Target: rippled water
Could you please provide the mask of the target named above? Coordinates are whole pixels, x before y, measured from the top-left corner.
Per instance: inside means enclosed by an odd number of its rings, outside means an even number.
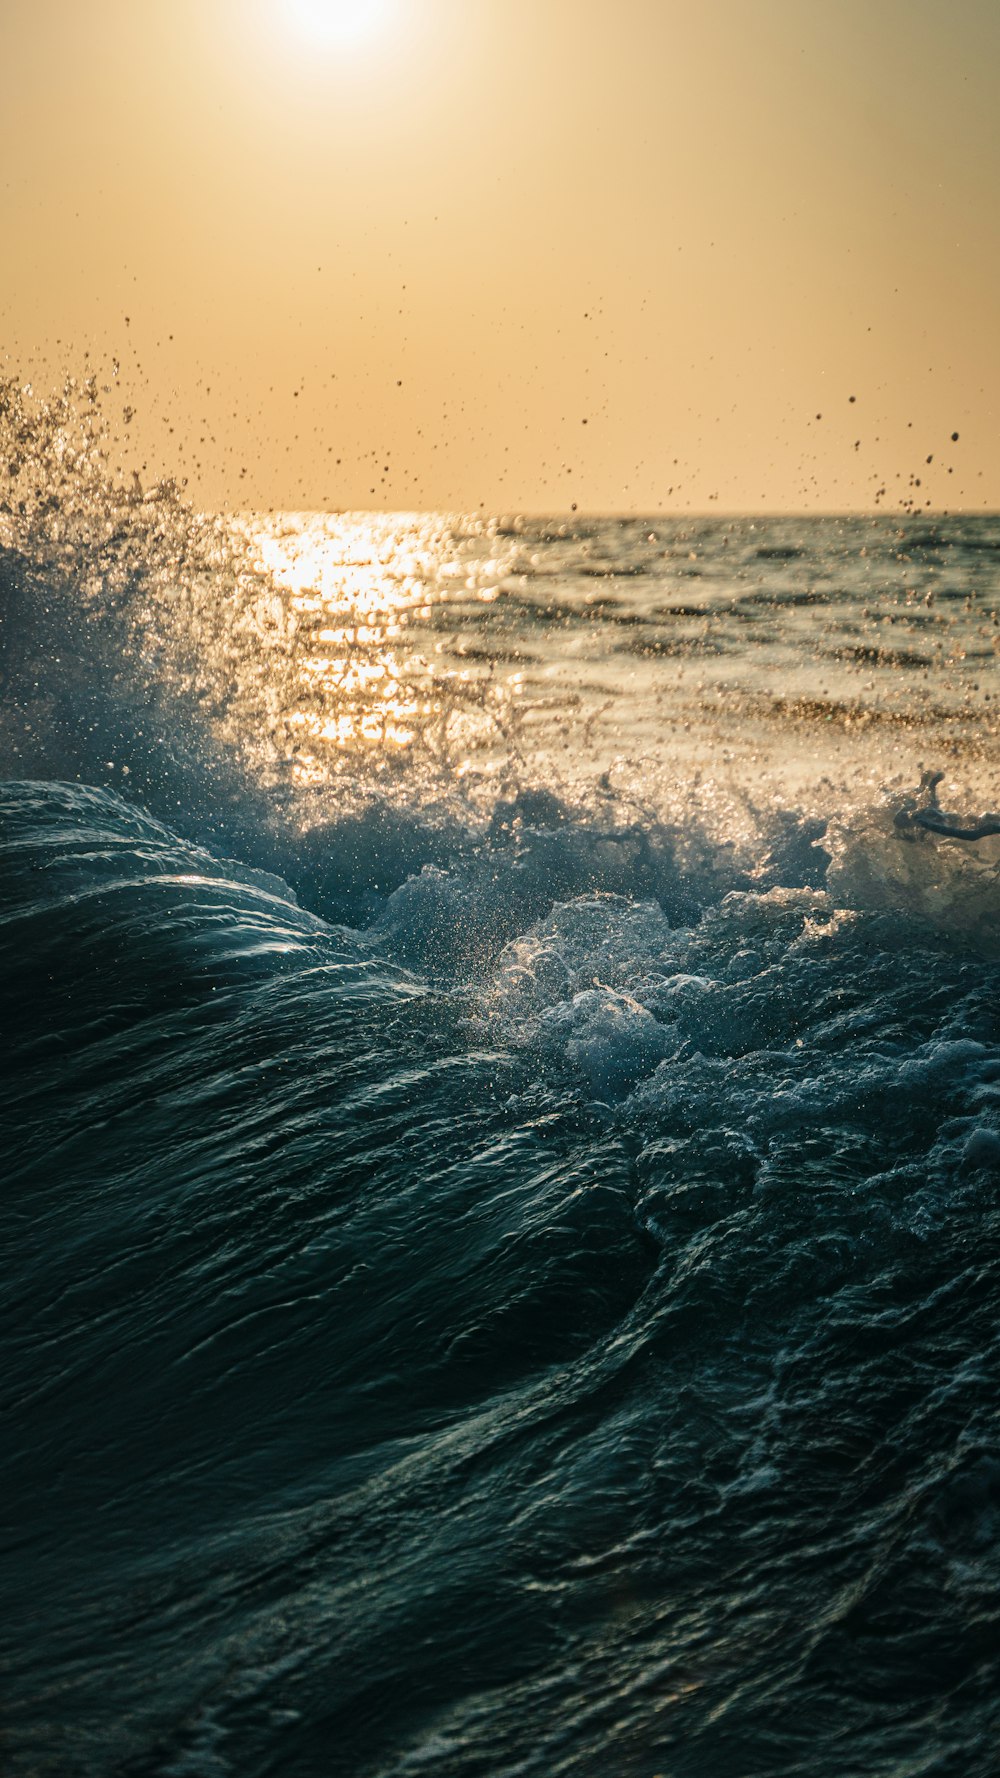
[[[567,1774],[567,1778],[992,1773],[1000,1696],[998,1371],[1000,1314],[1000,835],[969,823],[997,806],[995,653],[1000,521],[462,521],[451,518],[196,518],[167,490],[116,489],[58,411],[28,423],[12,403],[28,466],[0,516],[3,703],[0,736],[0,949],[8,1257],[0,1290],[6,1546],[0,1569],[0,1765],[18,1778]]]

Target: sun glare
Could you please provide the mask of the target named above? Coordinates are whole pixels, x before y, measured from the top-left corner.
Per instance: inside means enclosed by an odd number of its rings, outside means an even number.
[[[314,45],[337,46],[361,41],[371,36],[384,21],[387,9],[386,0],[286,0],[286,10],[290,23],[299,35]]]

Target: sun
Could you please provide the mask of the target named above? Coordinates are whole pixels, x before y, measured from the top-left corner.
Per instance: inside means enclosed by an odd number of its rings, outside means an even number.
[[[315,45],[339,46],[362,41],[372,36],[383,22],[387,12],[387,0],[286,0],[285,8],[290,23],[300,36]]]

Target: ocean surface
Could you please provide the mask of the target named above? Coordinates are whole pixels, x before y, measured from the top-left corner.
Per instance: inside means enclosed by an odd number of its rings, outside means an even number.
[[[196,514],[173,489],[117,476],[86,391],[46,407],[9,385],[0,402],[0,979],[5,1257],[1,1278],[0,1772],[17,1778],[983,1778],[997,1770],[1000,1683],[1000,518],[749,519]]]

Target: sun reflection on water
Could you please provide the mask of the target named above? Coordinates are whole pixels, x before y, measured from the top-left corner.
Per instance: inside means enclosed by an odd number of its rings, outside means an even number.
[[[448,758],[457,772],[500,737],[509,735],[511,706],[521,693],[522,674],[498,671],[495,661],[465,658],[461,634],[467,605],[492,604],[515,565],[516,549],[474,522],[461,528],[438,517],[283,515],[264,520],[255,515],[242,523],[258,565],[283,600],[283,674],[272,673],[271,735],[297,784],[321,784],[360,754],[378,771],[421,753]]]

